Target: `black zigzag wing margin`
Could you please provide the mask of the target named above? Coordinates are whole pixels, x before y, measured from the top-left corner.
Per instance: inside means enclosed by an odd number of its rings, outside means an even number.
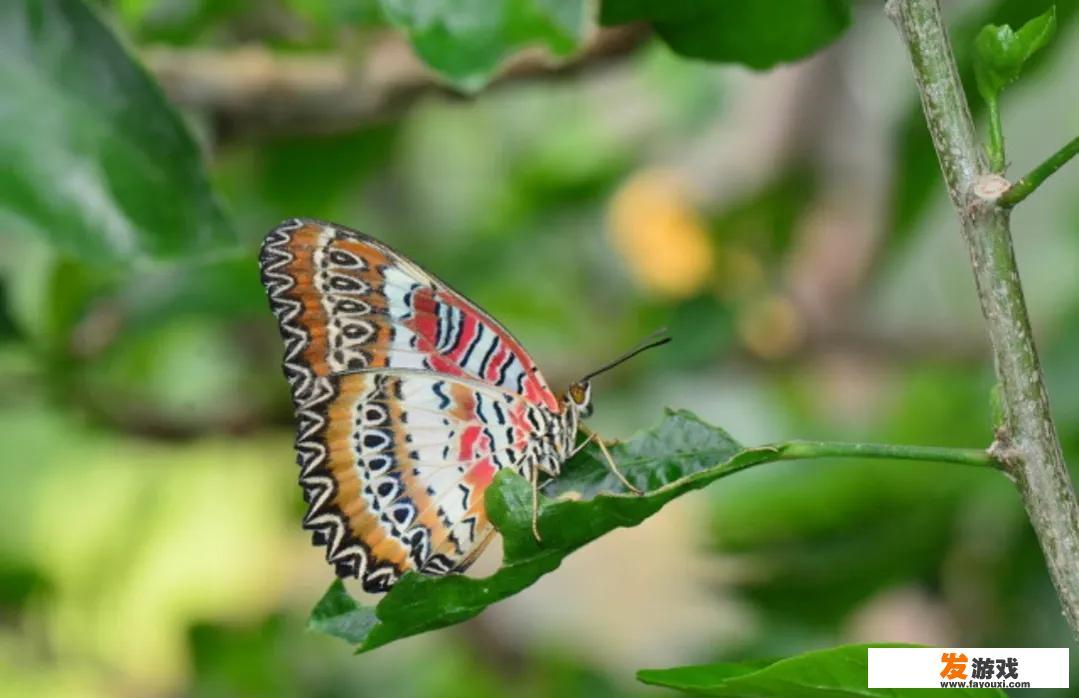
[[[362,542],[351,535],[346,518],[335,504],[336,482],[327,468],[328,453],[326,447],[327,408],[337,394],[335,377],[318,377],[304,361],[303,353],[311,338],[298,321],[303,309],[301,302],[290,295],[298,282],[288,274],[289,265],[295,261],[290,249],[291,233],[306,225],[302,220],[292,219],[271,230],[263,242],[259,257],[261,280],[267,292],[270,308],[277,319],[284,344],[283,370],[292,394],[297,422],[296,451],[300,471],[299,480],[308,509],[303,521],[304,528],[311,531],[313,544],[326,547],[326,558],[333,566],[338,576],[360,578],[365,592],[387,591],[400,576],[392,565],[372,565],[370,552]]]

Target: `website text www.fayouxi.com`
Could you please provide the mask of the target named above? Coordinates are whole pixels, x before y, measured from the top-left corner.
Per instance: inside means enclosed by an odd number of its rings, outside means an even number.
[[[868,669],[867,684],[869,688],[1069,688],[1069,648],[951,648],[889,647],[868,649]]]

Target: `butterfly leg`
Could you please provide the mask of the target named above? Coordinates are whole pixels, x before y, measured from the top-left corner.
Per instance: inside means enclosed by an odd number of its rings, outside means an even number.
[[[530,474],[530,481],[532,488],[532,529],[534,537],[537,542],[542,542],[542,538],[539,531],[538,524],[539,490],[539,469],[538,464],[533,464]]]
[[[581,447],[588,443],[588,440],[594,440],[599,447],[610,469],[627,489],[638,495],[644,495],[641,490],[628,481],[624,474],[620,471],[603,440],[594,432],[581,425],[578,427],[589,436]]]
[[[589,443],[596,439],[597,435],[595,432],[587,431],[587,438],[582,442],[574,448],[569,457],[571,458],[586,447]]]

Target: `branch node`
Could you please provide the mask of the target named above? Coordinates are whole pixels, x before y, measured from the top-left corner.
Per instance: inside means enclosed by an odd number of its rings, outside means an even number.
[[[1011,186],[1011,183],[1001,175],[993,173],[987,173],[979,176],[975,181],[972,188],[972,193],[979,199],[985,202],[995,203]]]
[[[1021,458],[1019,451],[1013,446],[1010,435],[1003,427],[998,427],[995,432],[995,438],[985,452],[995,461],[999,468],[1011,481],[1016,482],[1015,472]]]

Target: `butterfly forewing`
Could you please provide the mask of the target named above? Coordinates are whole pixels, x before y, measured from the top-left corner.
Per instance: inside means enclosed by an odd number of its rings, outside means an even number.
[[[274,229],[265,240],[260,258],[263,279],[286,338],[286,368],[298,403],[313,389],[314,378],[369,368],[415,368],[480,380],[524,396],[528,400],[558,412],[558,402],[530,357],[508,331],[470,301],[382,243],[347,228],[311,220],[293,220]]]
[[[536,445],[561,427],[558,403],[529,356],[503,327],[459,294],[383,244],[335,225],[296,219],[270,232],[261,253],[262,277],[285,341],[285,372],[291,386],[298,422],[297,450],[308,513],[304,521],[341,576],[359,576],[368,591],[386,590],[408,569],[436,575],[464,569],[475,558],[493,531],[483,507],[483,491],[499,469],[510,467],[526,475],[546,453]]]

